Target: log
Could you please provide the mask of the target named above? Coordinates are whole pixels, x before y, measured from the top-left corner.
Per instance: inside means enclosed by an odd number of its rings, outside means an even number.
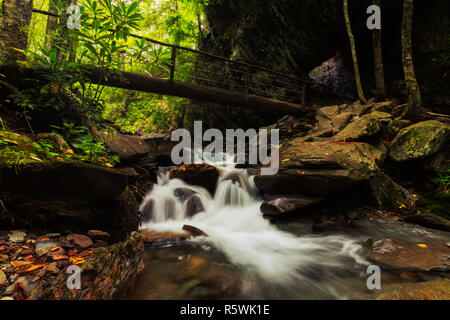
[[[199,85],[191,84],[138,74],[127,72],[108,74],[107,70],[100,68],[93,69],[85,69],[86,76],[91,83],[112,87],[174,96],[192,99],[196,99],[218,104],[245,108],[254,110],[258,112],[272,113],[297,116],[303,116],[312,109],[302,105],[254,95],[245,96],[244,93]]]

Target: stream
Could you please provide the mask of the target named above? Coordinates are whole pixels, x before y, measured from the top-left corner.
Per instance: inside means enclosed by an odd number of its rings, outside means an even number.
[[[259,209],[262,200],[258,197],[253,181],[245,169],[237,169],[229,161],[214,165],[224,172],[219,179],[214,197],[205,189],[187,184],[180,180],[167,178],[167,169],[160,169],[157,183],[142,202],[141,210],[150,210],[151,220],[141,226],[141,230],[180,233],[184,225],[192,225],[209,235],[147,248],[144,258],[145,268],[134,290],[126,299],[315,299],[349,299],[369,296],[371,292],[367,287],[366,282],[369,275],[365,272],[370,264],[365,258],[363,243],[368,237],[357,233],[341,234],[309,234],[301,235],[283,231],[265,219]],[[383,272],[383,284],[402,282],[402,278],[393,272]],[[189,198],[194,197],[203,211],[193,216],[189,216]],[[421,281],[412,275],[407,281]]]

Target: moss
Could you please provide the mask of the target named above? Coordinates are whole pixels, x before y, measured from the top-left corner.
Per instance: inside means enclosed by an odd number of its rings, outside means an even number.
[[[403,129],[399,132],[392,142],[389,154],[392,159],[396,161],[401,161],[424,158],[439,151],[442,146],[446,144],[450,137],[450,127],[446,124],[436,121],[425,121],[413,125]]]

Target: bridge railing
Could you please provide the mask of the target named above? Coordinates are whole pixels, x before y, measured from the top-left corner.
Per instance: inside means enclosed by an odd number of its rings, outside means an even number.
[[[165,48],[171,56],[164,68],[157,73],[158,77],[167,79],[171,81],[179,81],[197,84],[240,92],[246,97],[249,95],[256,95],[299,104],[306,105],[306,90],[309,80],[249,63],[230,59],[203,51],[177,45],[170,44],[135,34],[129,35],[133,38],[153,44],[154,48]],[[155,66],[156,62],[144,59],[138,60],[131,63],[143,66],[143,70],[150,69]],[[37,9],[33,9],[34,13],[52,16],[58,16],[53,13]],[[190,63],[194,63],[193,68],[183,68],[190,58]],[[148,71],[147,75],[154,76],[154,72]]]

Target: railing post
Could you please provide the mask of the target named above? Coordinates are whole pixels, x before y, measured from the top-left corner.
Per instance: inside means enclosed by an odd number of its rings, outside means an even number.
[[[249,86],[251,71],[251,67],[252,66],[248,65],[246,74],[246,78],[244,88],[244,95],[246,102],[248,99]]]
[[[302,92],[301,103],[304,107],[306,104],[306,94],[307,82],[305,81],[302,86]]]
[[[174,80],[175,71],[176,59],[176,47],[172,47],[171,63],[170,68],[170,81],[173,82]]]

